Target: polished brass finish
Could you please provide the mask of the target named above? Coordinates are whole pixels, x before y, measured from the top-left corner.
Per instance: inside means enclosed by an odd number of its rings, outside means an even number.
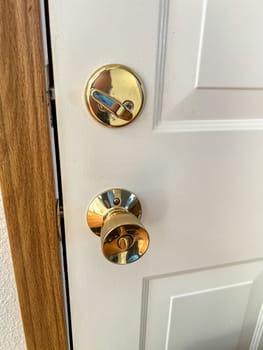
[[[114,263],[124,265],[136,261],[145,253],[148,248],[149,242],[149,237],[148,233],[140,221],[142,211],[140,203],[136,195],[129,191],[121,189],[110,189],[98,195],[89,205],[87,213],[87,222],[91,230],[97,235],[101,237],[101,245],[104,256],[110,261]]]
[[[112,64],[101,67],[93,73],[86,86],[85,93],[85,98],[88,109],[93,117],[102,124],[109,127],[120,127],[128,124],[135,119],[142,109],[144,101],[144,94],[142,84],[138,76],[127,67],[119,64]]]

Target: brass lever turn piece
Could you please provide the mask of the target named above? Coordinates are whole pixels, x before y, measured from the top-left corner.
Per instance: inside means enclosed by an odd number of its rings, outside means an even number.
[[[87,213],[87,223],[92,231],[101,238],[101,246],[104,256],[111,262],[122,265],[131,263],[137,260],[147,251],[149,244],[149,237],[148,233],[140,221],[142,211],[140,203],[136,195],[129,191],[121,189],[110,189],[98,195],[89,205]]]
[[[126,107],[132,106],[132,104],[133,103],[129,102],[129,106],[126,101],[122,104],[114,98],[103,92],[97,89],[92,88],[90,91],[90,95],[99,105],[101,110],[104,109],[104,110],[114,114],[115,115],[119,118],[127,121],[131,120],[133,116],[129,109]]]

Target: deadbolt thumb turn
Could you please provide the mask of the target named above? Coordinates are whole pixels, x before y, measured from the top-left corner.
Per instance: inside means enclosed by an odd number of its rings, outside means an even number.
[[[135,119],[140,112],[142,108],[144,100],[144,95],[141,81],[135,73],[127,67],[119,64],[110,64],[100,68],[92,74],[86,86],[85,93],[85,98],[88,109],[91,114],[97,121],[106,126],[111,127],[120,127],[130,123]]]
[[[98,195],[89,205],[87,213],[87,223],[92,231],[101,238],[101,246],[104,256],[110,261],[114,263],[124,265],[136,261],[147,251],[149,244],[149,237],[148,233],[140,221],[142,211],[140,202],[135,194],[129,191],[122,189],[110,189]]]

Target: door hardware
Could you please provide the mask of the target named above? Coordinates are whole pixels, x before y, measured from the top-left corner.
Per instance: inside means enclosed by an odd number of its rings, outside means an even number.
[[[128,124],[134,120],[138,116],[142,109],[144,101],[144,94],[141,80],[139,78],[136,74],[127,67],[119,64],[110,64],[102,67],[92,74],[86,86],[85,93],[85,98],[88,109],[91,114],[97,121],[106,126],[111,127],[120,127]]]
[[[87,221],[88,225],[93,232],[101,238],[101,246],[104,256],[111,262],[122,265],[131,263],[138,260],[147,251],[149,244],[149,237],[148,233],[140,221],[142,210],[140,202],[135,194],[127,190],[114,188],[101,193],[93,199],[88,208],[87,213]]]

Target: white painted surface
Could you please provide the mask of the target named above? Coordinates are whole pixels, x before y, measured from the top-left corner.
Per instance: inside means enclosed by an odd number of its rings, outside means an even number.
[[[144,279],[144,291],[142,303],[147,303],[147,322],[142,326],[146,328],[145,335],[141,340],[143,347],[148,350],[157,350],[161,349],[170,350],[178,349],[199,350],[248,349],[249,345],[248,341],[251,337],[241,337],[241,333],[248,330],[248,324],[243,328],[243,323],[247,319],[248,303],[255,302],[255,297],[251,298],[252,291],[259,282],[259,276],[263,268],[263,261],[255,261],[241,265],[237,264],[203,270],[204,269],[160,276],[154,276]],[[258,338],[260,341],[261,317],[256,328],[255,321],[249,322],[250,326],[254,325],[255,333],[253,344]],[[262,287],[257,289],[257,294],[261,293],[261,301],[263,291]],[[260,315],[259,309],[256,310],[253,317]],[[258,347],[251,347],[251,350]]]
[[[0,350],[22,350],[26,349],[23,329],[18,301],[17,293],[13,269],[6,225],[2,203],[1,193],[0,195],[0,267],[1,265],[0,272]]]
[[[213,130],[240,130],[245,122],[250,129],[262,129],[262,118],[263,110],[261,102],[263,95],[263,73],[262,64],[263,50],[260,38],[263,7],[262,1],[256,0],[248,2],[241,0],[197,0],[193,1],[173,0],[160,0],[161,10],[160,15],[162,23],[158,45],[158,49],[161,54],[157,56],[158,64],[156,87],[155,125],[155,129],[164,128],[169,129],[172,123],[173,130],[178,131]]]
[[[198,81],[209,82],[204,61],[213,55],[205,29],[213,38],[213,31],[222,30],[227,41],[223,20],[213,24],[213,17],[207,20],[206,9],[207,1],[193,0],[129,1],[117,0],[110,3],[105,0],[97,2],[79,0],[67,2],[50,1],[51,30],[52,38],[65,219],[74,345],[76,350],[135,349],[146,350],[144,339],[147,334],[147,316],[150,306],[141,299],[148,293],[143,281],[151,276],[177,276],[178,272],[205,267],[211,269],[216,265],[232,264],[262,257],[263,233],[263,132],[247,130],[262,129],[263,121],[262,95],[260,75],[249,76],[249,86],[242,70],[237,70],[238,76],[236,80],[224,70],[225,88],[209,89],[196,87],[198,61],[201,65]],[[138,194],[143,206],[143,222],[150,233],[151,241],[149,252],[137,263],[120,267],[107,262],[101,255],[99,239],[89,231],[85,221],[85,214],[88,203],[99,192],[115,186],[129,189]],[[115,62],[128,65],[140,75],[146,87],[147,101],[142,114],[133,124],[121,129],[108,129],[95,122],[88,114],[84,100],[84,86],[91,73],[101,65]],[[217,304],[223,303],[218,294],[202,299],[203,307],[209,311],[212,303],[223,333],[224,318],[234,314],[232,304],[234,292],[240,310],[233,324],[236,333],[249,345],[253,335],[261,305],[254,295],[254,276],[248,303],[252,308],[247,310],[244,305],[248,298],[248,288],[230,287],[247,281],[242,279],[244,264],[237,264],[241,269],[239,281],[235,281],[236,275],[231,272],[228,282],[219,279],[217,288],[226,292],[226,307],[221,316]],[[233,0],[222,3],[231,14],[238,3]],[[253,13],[262,13],[262,1],[253,1]],[[211,323],[212,340],[216,341],[217,323]],[[206,133],[181,133],[177,131],[208,130]],[[185,315],[186,304],[182,305],[181,317],[191,317],[191,312]],[[208,279],[206,289],[214,289],[214,282]],[[201,314],[203,325],[210,316],[205,312]],[[218,6],[217,0],[208,0],[208,6]],[[194,292],[201,290],[190,278]],[[259,43],[257,51],[260,56],[263,45]],[[200,42],[204,42],[205,50],[200,51]],[[258,270],[251,264],[252,275]],[[220,85],[216,74],[214,86]],[[257,68],[258,61],[249,56]],[[232,345],[228,342],[225,347],[230,350]],[[242,52],[235,48],[235,56]],[[252,3],[242,2],[248,8]],[[224,132],[230,129],[243,131]],[[227,51],[227,60],[232,52]],[[182,344],[176,350],[184,349]],[[167,318],[163,326],[167,328]],[[159,312],[153,316],[159,318]]]
[[[250,0],[249,3],[245,0],[229,0],[213,1],[205,0],[203,24],[203,34],[202,39],[199,43],[200,47],[200,67],[197,67],[197,86],[204,88],[212,87],[217,88],[255,89],[263,87],[262,83],[263,79],[263,69],[262,65],[263,57],[263,52],[261,42],[262,19],[263,5],[261,0]],[[222,32],[222,25],[224,29]]]

